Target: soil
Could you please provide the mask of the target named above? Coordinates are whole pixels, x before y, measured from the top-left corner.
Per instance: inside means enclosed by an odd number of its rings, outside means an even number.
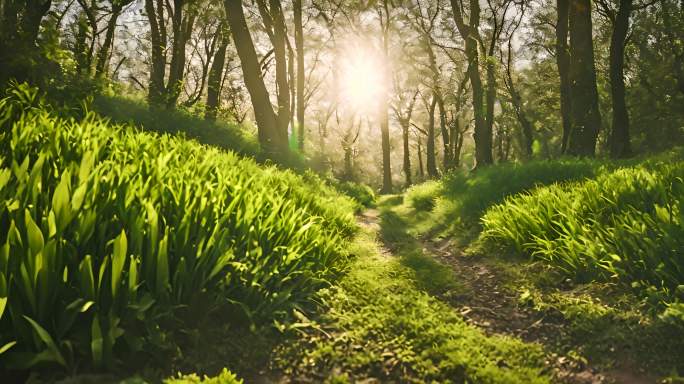
[[[464,287],[464,294],[440,298],[448,303],[460,313],[467,322],[481,329],[487,334],[498,334],[516,337],[528,342],[540,343],[548,353],[546,363],[552,372],[555,381],[562,383],[581,384],[595,384],[614,383],[635,384],[656,383],[658,379],[639,372],[626,364],[616,364],[620,369],[609,370],[595,367],[580,360],[555,352],[568,326],[560,313],[543,313],[519,304],[517,293],[504,286],[508,278],[505,272],[492,265],[485,262],[482,257],[472,256],[464,256],[462,251],[447,238],[437,241],[426,239],[417,239],[423,246],[423,253],[434,257],[443,264],[451,267]],[[359,223],[363,226],[375,231],[380,230],[380,212],[375,209],[368,209],[358,216]],[[392,256],[391,249],[396,248],[391,244],[386,244],[383,254]]]

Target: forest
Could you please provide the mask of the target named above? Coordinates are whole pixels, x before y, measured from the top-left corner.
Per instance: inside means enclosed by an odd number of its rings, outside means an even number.
[[[684,0],[0,0],[0,383],[62,384],[411,383],[551,383],[596,384],[684,383]]]

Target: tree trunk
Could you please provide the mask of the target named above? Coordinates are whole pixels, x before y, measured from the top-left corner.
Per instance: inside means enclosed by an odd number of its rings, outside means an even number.
[[[411,173],[410,155],[409,138],[409,121],[402,121],[401,125],[402,125],[403,152],[403,171],[405,175],[406,188],[412,184]]]
[[[229,42],[229,36],[223,23],[219,28],[218,32],[220,33],[220,45],[213,59],[211,68],[209,74],[207,89],[207,97],[205,113],[205,120],[215,120],[220,103],[221,81],[222,80],[226,53]]]
[[[274,54],[276,70],[277,100],[278,104],[277,119],[277,131],[281,144],[288,145],[288,127],[290,120],[290,98],[288,80],[286,48],[286,41],[287,37],[283,14],[279,0],[270,0],[270,11],[273,21],[274,43]]]
[[[240,61],[246,87],[250,95],[258,129],[258,137],[263,150],[268,155],[276,155],[287,152],[287,148],[279,138],[277,118],[272,108],[268,93],[261,74],[259,62],[250,33],[247,26],[242,6],[242,1],[230,0],[225,0],[224,3],[231,32]]]
[[[596,76],[593,51],[592,32],[591,9],[590,0],[571,0],[569,16],[570,34],[570,67],[571,93],[573,97],[571,108],[572,126],[568,146],[568,154],[576,156],[595,156],[596,144],[601,122],[600,112],[598,106],[598,93],[596,83]]]
[[[380,96],[381,100],[379,104],[380,109],[379,113],[380,119],[381,137],[383,161],[383,183],[381,191],[384,193],[391,193],[393,188],[392,183],[391,167],[389,127],[388,104],[388,91],[383,87],[384,90]],[[383,56],[386,60],[389,55],[389,16],[388,0],[384,0],[383,4],[386,17],[385,23],[383,27]]]
[[[304,93],[305,73],[304,50],[303,24],[302,21],[302,0],[293,0],[294,14],[295,38],[295,42],[297,61],[296,91],[297,117],[297,124],[298,128],[297,132],[298,142],[298,147],[300,152],[304,153],[304,146],[305,124],[304,120],[305,116]]]
[[[110,51],[113,45],[116,24],[122,10],[120,3],[116,1],[112,3],[112,13],[108,21],[106,29],[105,39],[98,53],[95,72],[96,78],[101,78],[107,75],[107,64],[109,59]]]
[[[569,4],[569,0],[557,0],[557,22],[555,31],[556,33],[556,59],[560,80],[560,105],[562,124],[562,132],[561,153],[564,154],[567,152],[569,136],[572,128],[571,121],[571,101],[570,64],[570,52],[568,44]]]
[[[417,140],[417,150],[418,154],[419,170],[419,175],[422,180],[425,176],[422,152],[421,142],[420,135]]]
[[[624,60],[625,46],[629,25],[629,21],[633,0],[620,0],[619,8],[614,22],[610,46],[609,64],[613,112],[612,115],[612,130],[610,138],[610,148],[611,156],[615,158],[623,158],[631,155],[630,137],[629,128],[629,117],[625,97],[624,68]]]
[[[175,108],[177,102],[181,92],[183,84],[186,57],[185,50],[186,44],[194,24],[195,14],[190,14],[185,17],[183,15],[183,8],[185,4],[185,0],[174,0],[174,11],[172,19],[173,41],[168,83],[166,87],[166,106],[169,110]]]
[[[145,8],[150,26],[151,38],[151,60],[150,77],[148,91],[148,102],[152,105],[158,105],[162,104],[165,91],[164,80],[166,61],[165,51],[166,47],[165,27],[164,22],[163,11],[164,7],[161,1],[157,1],[157,9],[155,9],[154,0],[145,0]]]
[[[486,65],[487,86],[486,91],[486,131],[492,133],[493,133],[494,119],[494,107],[496,96],[496,79],[495,66],[493,60],[487,60]],[[490,55],[493,59],[493,51]],[[492,43],[492,48],[494,45]]]
[[[459,32],[465,41],[466,56],[468,60],[468,75],[472,87],[473,99],[472,101],[475,121],[474,139],[475,141],[475,154],[476,168],[483,166],[489,165],[493,163],[492,150],[492,132],[490,128],[488,130],[483,102],[483,88],[479,70],[478,45],[478,32],[480,16],[480,9],[479,0],[470,0],[470,10],[469,25],[465,24],[461,11],[461,7],[458,0],[451,0],[451,3],[455,21]]]
[[[437,107],[439,115],[440,123],[440,129],[442,137],[443,149],[443,167],[445,171],[451,168],[452,164],[451,148],[450,135],[447,127],[446,120],[446,112],[443,97],[439,93],[437,100]]]
[[[429,107],[428,114],[427,141],[426,145],[427,155],[426,154],[427,162],[427,169],[428,177],[433,178],[438,178],[438,172],[436,167],[435,148],[435,116],[434,116],[437,103],[437,97],[433,94],[431,103]]]

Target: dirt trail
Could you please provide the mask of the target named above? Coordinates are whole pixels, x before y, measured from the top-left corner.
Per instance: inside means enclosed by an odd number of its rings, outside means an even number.
[[[418,238],[424,254],[435,258],[445,265],[451,267],[460,282],[464,285],[466,293],[441,299],[447,302],[459,312],[467,322],[482,329],[488,334],[501,334],[517,337],[527,342],[537,342],[547,347],[553,345],[559,341],[566,325],[561,315],[543,314],[518,304],[518,294],[502,286],[503,272],[475,257],[464,257],[461,251],[447,240],[437,242]],[[656,379],[631,370],[601,372],[576,359],[549,353],[546,363],[553,370],[555,380],[560,383],[587,384],[621,383],[628,384],[638,384],[657,383]],[[381,227],[381,212],[376,209],[368,209],[358,216],[359,224],[375,231],[379,231]],[[387,244],[382,252],[391,257],[392,244]]]

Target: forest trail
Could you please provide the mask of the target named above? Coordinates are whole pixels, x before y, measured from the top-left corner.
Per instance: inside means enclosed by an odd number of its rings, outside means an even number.
[[[421,247],[422,255],[432,259],[452,270],[456,278],[462,287],[457,294],[435,295],[441,300],[456,310],[466,322],[482,330],[488,335],[498,334],[518,338],[526,342],[541,344],[547,353],[545,364],[552,367],[554,380],[561,383],[588,384],[622,383],[627,384],[644,384],[658,382],[655,377],[626,368],[599,369],[585,361],[560,353],[553,352],[561,342],[561,336],[567,325],[560,314],[543,313],[519,304],[518,293],[511,289],[506,271],[478,256],[465,256],[462,249],[452,243],[451,239],[431,239],[410,234],[408,230],[402,230],[405,236],[400,242],[382,235],[383,231],[391,230],[386,226],[401,224],[395,221],[397,216],[391,210],[391,205],[367,209],[357,216],[360,225],[379,234],[382,246],[381,253],[388,257],[400,257],[401,249],[407,241],[414,242]],[[393,216],[394,220],[387,220],[388,215]]]

